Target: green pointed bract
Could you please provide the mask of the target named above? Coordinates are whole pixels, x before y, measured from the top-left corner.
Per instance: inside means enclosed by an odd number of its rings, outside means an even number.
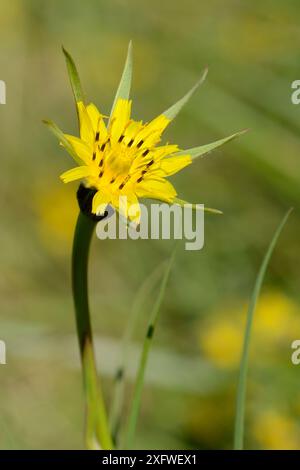
[[[192,209],[195,210],[202,210],[206,212],[212,213],[220,215],[224,213],[223,212],[217,209],[205,207],[199,207],[199,204],[190,203],[190,202],[177,198],[176,197],[173,201],[173,203],[178,205],[182,207],[186,205],[192,206]]]
[[[115,96],[111,111],[110,117],[111,117],[115,106],[119,98],[120,99],[129,99],[130,91],[131,87],[132,75],[133,60],[132,59],[132,43],[130,40],[128,47],[127,55],[123,71],[119,85]]]
[[[190,99],[199,86],[203,83],[207,75],[208,71],[207,67],[202,74],[200,79],[198,81],[192,88],[189,92],[185,94],[182,98],[169,108],[165,111],[162,114],[168,118],[168,119],[173,120],[181,110],[182,108]]]
[[[85,164],[79,157],[74,150],[72,146],[65,136],[64,134],[54,122],[46,120],[43,120],[43,122],[58,139],[60,143],[69,153],[80,166]]]
[[[65,56],[68,73],[73,93],[76,104],[80,101],[84,102],[84,95],[81,84],[78,72],[74,62],[70,54],[62,47],[63,52]]]
[[[241,135],[247,132],[248,131],[247,129],[241,131],[222,139],[216,141],[212,143],[188,149],[176,153],[177,156],[182,155],[190,155],[192,159],[194,159],[208,153],[217,148],[232,140]]]

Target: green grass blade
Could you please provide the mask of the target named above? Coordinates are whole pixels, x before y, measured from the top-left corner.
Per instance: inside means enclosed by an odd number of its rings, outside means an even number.
[[[129,43],[127,55],[123,71],[119,85],[116,93],[111,111],[110,117],[111,117],[115,106],[119,98],[120,99],[129,99],[130,91],[131,87],[132,75],[133,62],[132,55],[132,42],[130,41]]]
[[[144,341],[141,355],[138,370],[134,389],[132,402],[129,415],[125,438],[125,448],[131,449],[133,444],[140,407],[143,387],[146,368],[148,361],[149,353],[151,348],[155,330],[157,323],[162,302],[173,263],[178,244],[176,243],[171,255],[164,274],[157,299],[151,312],[146,334]]]
[[[239,450],[243,449],[244,441],[244,428],[245,406],[247,379],[251,333],[254,315],[257,302],[268,265],[272,254],[282,230],[287,221],[292,209],[289,209],[278,226],[275,232],[264,257],[259,271],[257,276],[248,309],[246,326],[242,353],[240,365],[238,384],[237,390],[236,413],[234,435],[234,449]]]
[[[115,443],[117,443],[121,424],[121,420],[124,398],[126,375],[128,361],[129,347],[131,341],[138,321],[143,311],[145,301],[150,295],[154,288],[165,265],[165,262],[164,262],[156,268],[144,281],[138,291],[135,297],[127,325],[123,337],[121,351],[121,359],[115,377],[115,385],[114,396],[110,414],[110,429]]]
[[[78,72],[75,64],[70,54],[62,47],[62,48],[66,61],[67,68],[70,81],[74,98],[76,103],[80,101],[84,102],[84,95],[81,84]]]
[[[189,92],[188,92],[179,100],[173,105],[162,113],[166,117],[171,120],[174,119],[181,110],[183,107],[190,99],[194,93],[203,82],[204,82],[208,72],[208,71],[207,67],[203,72],[200,78],[197,82],[191,89]]]

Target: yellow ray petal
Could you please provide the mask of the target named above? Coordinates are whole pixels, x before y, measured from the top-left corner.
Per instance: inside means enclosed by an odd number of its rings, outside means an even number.
[[[90,103],[90,104],[86,106],[86,110],[91,122],[94,132],[95,133],[97,129],[98,123],[98,121],[102,116],[96,106],[92,103]]]
[[[134,141],[138,133],[141,129],[143,126],[142,121],[131,121],[129,125],[126,128],[124,132],[124,142],[127,146],[132,140]],[[135,145],[139,142],[135,141],[132,145],[134,146]]]
[[[131,166],[130,173],[133,174],[137,171],[141,170],[147,166],[147,164],[151,162],[151,170],[159,167],[161,161],[164,157],[169,156],[178,151],[178,145],[167,145],[163,146],[154,148],[145,155],[143,151],[139,156],[135,158]]]
[[[153,157],[156,161],[160,161],[163,158],[171,155],[178,151],[178,146],[173,144],[167,144],[169,145],[165,145],[157,147],[153,149]]]
[[[152,179],[150,175],[149,178],[145,178],[145,180],[135,185],[135,192],[138,197],[142,197],[156,199],[168,202],[172,202],[174,198],[177,194],[174,187],[170,182],[163,178],[153,178]]]
[[[67,140],[72,146],[72,147],[76,153],[83,162],[87,164],[91,161],[93,152],[92,147],[78,137],[66,134],[64,134],[64,135]]]
[[[171,157],[163,158],[160,163],[160,169],[163,173],[164,175],[169,176],[174,174],[181,170],[187,166],[192,163],[192,158],[188,155],[184,156],[175,156]]]
[[[84,178],[90,175],[90,168],[86,166],[79,166],[75,168],[73,168],[63,173],[60,177],[64,183],[66,183],[80,179]]]
[[[107,129],[102,115],[97,108],[93,103],[90,103],[86,108],[89,117],[93,128],[94,134],[95,137],[96,132],[99,132],[99,142],[106,141],[107,139]]]
[[[140,221],[141,211],[139,203],[136,195],[132,192],[128,192],[128,193],[120,195],[116,195],[113,199],[113,203],[114,207],[118,210],[121,215],[130,220],[135,222],[137,225]]]
[[[160,136],[167,126],[171,121],[163,115],[159,115],[154,119],[143,127],[136,137],[137,142],[143,142],[142,148],[150,147],[160,140]]]
[[[112,143],[116,143],[119,139],[123,133],[126,125],[127,125],[130,118],[131,108],[131,101],[123,99],[119,99],[117,102],[112,115],[110,132],[111,138]]]
[[[83,141],[88,142],[92,142],[94,138],[94,133],[92,123],[89,115],[85,106],[82,101],[77,103],[79,119],[80,127],[80,136]]]
[[[94,214],[103,215],[105,212],[106,206],[110,203],[111,199],[111,197],[108,193],[107,191],[103,190],[97,192],[93,198],[92,205],[92,211]]]

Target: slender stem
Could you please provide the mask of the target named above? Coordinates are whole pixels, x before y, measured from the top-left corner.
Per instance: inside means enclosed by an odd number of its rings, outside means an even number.
[[[88,258],[91,239],[95,228],[96,222],[85,215],[80,211],[78,218],[74,236],[72,259],[72,284],[77,328],[82,366],[84,391],[85,395],[86,417],[86,444],[88,448],[93,449],[97,448],[112,449],[113,445],[109,430],[105,406],[102,392],[98,378],[93,343],[88,300]]]

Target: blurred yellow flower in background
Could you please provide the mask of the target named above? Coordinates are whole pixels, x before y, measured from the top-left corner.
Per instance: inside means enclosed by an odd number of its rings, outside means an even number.
[[[265,375],[265,369],[257,369],[258,374],[253,374],[248,386],[249,398],[252,407],[250,424],[247,437],[250,447],[266,449],[300,449],[300,429],[297,419],[298,415],[297,398],[293,395],[282,395],[277,388],[278,380],[277,373],[279,366],[287,375],[290,367],[289,356],[291,343],[300,332],[300,307],[298,303],[281,291],[271,290],[262,294],[258,302],[254,320],[251,349],[251,363],[260,367],[264,366],[262,359],[269,371],[269,375]],[[230,423],[229,429],[234,419],[234,407],[224,415],[223,407],[218,407],[217,402],[227,403],[227,394],[237,384],[232,379],[232,370],[237,371],[240,362],[245,326],[247,310],[246,302],[233,302],[231,308],[227,306],[215,311],[200,327],[199,342],[202,354],[216,367],[228,372],[227,381],[221,397],[212,404],[209,400],[194,410],[193,418],[189,422],[189,430],[193,436],[208,445],[213,447],[216,440],[222,445],[228,441],[223,441],[228,431],[226,424]],[[272,403],[269,402],[269,390],[277,390],[276,394],[272,392]],[[286,400],[286,409],[282,410],[282,399]],[[236,393],[234,388],[232,403]],[[293,397],[289,403],[287,396]],[[205,423],[208,423],[205,435]],[[291,394],[292,381],[289,386]],[[273,371],[269,368],[271,363]]]
[[[217,395],[198,398],[194,398],[189,402],[186,413],[186,421],[185,428],[189,435],[193,437],[193,440],[201,441],[202,445],[206,448],[213,448],[215,442],[223,442],[226,435],[231,434],[232,426],[232,421],[234,409],[234,395],[230,389],[221,395]],[[222,400],[223,407],[218,406],[219,400]]]
[[[37,213],[38,231],[41,241],[48,250],[56,254],[66,252],[66,246],[70,246],[72,240],[74,227],[78,213],[78,205],[72,188],[66,190],[59,185],[53,184],[43,189],[39,188],[33,193],[33,204]]]
[[[276,356],[276,351],[283,346],[289,349],[291,341],[295,338],[295,332],[300,332],[300,308],[298,304],[281,292],[273,291],[262,294],[257,306],[254,321],[254,325],[251,352],[252,356],[259,357],[265,351],[271,352],[271,360],[273,355]],[[205,326],[201,325],[199,339],[200,348],[204,355],[216,365],[222,368],[235,368],[239,364],[244,334],[246,315],[246,308],[241,304],[231,308],[226,308],[218,312],[212,316]]]
[[[215,325],[210,327],[202,334],[200,339],[201,349],[208,358],[217,365],[221,367],[231,367],[236,365],[241,353],[242,341],[242,331],[241,326],[237,323],[229,321],[225,319],[221,319],[220,321],[217,320]]]
[[[252,430],[253,436],[262,448],[272,450],[294,450],[299,449],[300,445],[299,432],[300,430],[295,419],[288,415],[272,409],[263,412],[257,415]]]
[[[300,307],[288,297],[279,292],[268,292],[261,296],[255,316],[255,325],[254,332],[256,332],[263,338],[268,339],[271,341],[279,341],[284,340],[295,333],[295,327],[300,333],[300,318],[299,320]]]

